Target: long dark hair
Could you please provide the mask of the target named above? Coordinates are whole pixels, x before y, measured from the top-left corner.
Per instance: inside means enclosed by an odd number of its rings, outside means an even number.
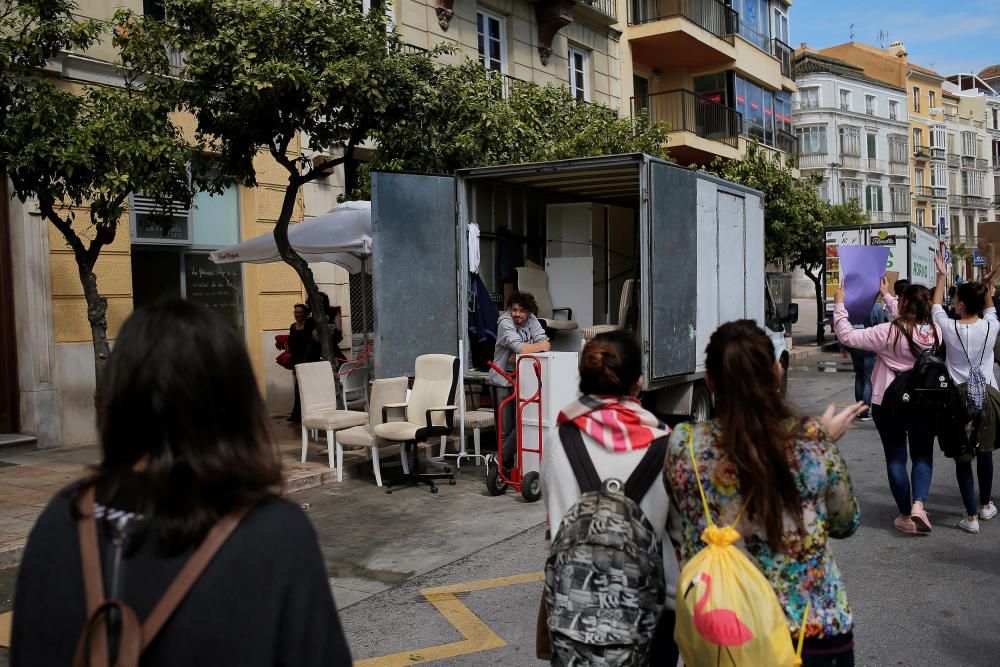
[[[581,393],[612,396],[624,396],[629,394],[641,375],[641,353],[637,344],[631,334],[620,330],[600,334],[586,344],[581,353],[579,365]]]
[[[913,331],[919,325],[932,324],[932,305],[928,288],[918,284],[908,285],[900,298],[900,310],[899,315],[893,322],[893,345],[898,348],[901,338],[905,338],[914,357],[920,357],[922,351],[913,339]],[[935,342],[934,347],[935,351],[940,345],[936,328],[932,328]]]
[[[789,422],[797,416],[781,394],[779,381],[775,374],[775,354],[770,340],[753,320],[740,320],[723,324],[712,334],[706,352],[706,370],[713,387],[717,414],[722,430],[721,446],[738,470],[741,493],[747,503],[747,513],[762,524],[769,544],[776,550],[782,545],[783,525],[783,510],[790,513],[802,531],[802,508],[800,495],[792,475],[789,460],[789,445],[798,436],[804,420],[799,418],[789,430]]]
[[[171,298],[137,310],[124,324],[115,345],[100,388],[98,414],[102,459],[87,486],[96,484],[100,492],[113,495],[131,474],[140,477],[138,509],[158,530],[160,551],[173,554],[199,542],[220,517],[239,508],[252,506],[276,490],[282,481],[279,453],[268,436],[264,406],[243,340],[235,328],[214,312],[187,301]],[[136,473],[132,467],[147,456],[144,469]]]

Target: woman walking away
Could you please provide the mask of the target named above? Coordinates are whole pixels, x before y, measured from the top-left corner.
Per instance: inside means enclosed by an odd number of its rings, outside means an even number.
[[[970,444],[975,453],[979,490],[978,505],[972,469],[972,453],[956,457],[956,475],[967,515],[957,525],[968,533],[979,533],[979,519],[988,520],[996,516],[997,510],[991,500],[993,477],[992,451],[997,447],[997,433],[1000,420],[1000,393],[993,370],[995,345],[1000,326],[993,303],[995,271],[983,278],[986,284],[966,282],[957,286],[954,305],[958,320],[950,320],[942,305],[945,291],[946,268],[940,252],[936,258],[937,274],[933,310],[934,321],[941,329],[947,349],[946,363],[968,415],[972,437]]]
[[[715,398],[717,418],[706,422],[680,424],[670,438],[664,478],[670,497],[670,535],[683,564],[705,546],[700,537],[712,519],[717,526],[733,525],[744,538],[745,550],[773,586],[794,639],[800,636],[804,614],[808,610],[803,656],[805,666],[853,667],[852,615],[841,576],[828,544],[828,538],[847,538],[859,527],[860,515],[845,464],[834,442],[865,406],[861,402],[835,416],[832,404],[821,420],[796,416],[779,391],[782,370],[767,335],[751,319],[726,323],[713,333],[706,351],[706,377]],[[710,516],[706,516],[699,490],[699,476]]]
[[[31,532],[19,571],[15,598],[10,659],[12,666],[141,664],[145,667],[176,665],[200,666],[351,665],[351,658],[331,595],[324,562],[313,527],[299,507],[276,496],[282,481],[279,454],[268,438],[263,404],[241,335],[214,312],[187,301],[168,300],[137,310],[123,325],[99,391],[98,413],[101,460],[91,475],[66,487],[51,500]]]
[[[631,335],[621,330],[598,335],[583,348],[579,364],[581,397],[559,414],[560,433],[546,442],[541,476],[550,529],[555,536],[546,568],[546,595],[554,664],[675,665],[679,655],[673,640],[675,587],[678,570],[673,549],[665,535],[668,510],[668,497],[659,479],[663,466],[669,429],[639,403],[636,397],[641,386],[641,351]],[[595,547],[584,538],[591,520],[605,522],[601,546]],[[608,487],[616,481],[633,504],[626,503],[620,494],[582,494]],[[591,559],[588,550],[597,549]],[[612,608],[620,600],[620,610]]]
[[[899,373],[911,370],[919,357],[925,350],[938,350],[942,336],[932,321],[929,289],[920,285],[909,285],[898,302],[888,293],[888,281],[883,281],[883,294],[890,312],[896,311],[896,320],[867,329],[853,329],[848,320],[843,286],[835,297],[834,321],[835,331],[841,343],[852,348],[868,350],[877,354],[873,377],[872,414],[883,446],[889,485],[899,513],[892,523],[896,529],[907,534],[928,534],[932,528],[924,506],[931,486],[933,469],[934,435],[926,429],[908,429],[902,415],[883,406],[883,400],[887,389]],[[912,465],[909,476],[907,472],[907,444]]]

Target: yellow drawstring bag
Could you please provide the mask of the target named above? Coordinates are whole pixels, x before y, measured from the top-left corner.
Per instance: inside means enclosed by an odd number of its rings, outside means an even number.
[[[692,557],[681,571],[677,588],[675,638],[685,667],[798,667],[801,663],[802,642],[809,609],[807,602],[797,652],[793,647],[784,612],[770,583],[745,554],[733,544],[742,537],[732,526],[716,526],[712,520],[695,458],[693,430],[689,440],[689,449],[708,525],[700,537],[708,545]]]

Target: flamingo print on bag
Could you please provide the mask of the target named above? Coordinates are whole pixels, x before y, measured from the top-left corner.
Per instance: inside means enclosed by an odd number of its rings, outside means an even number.
[[[732,610],[724,609],[714,609],[710,611],[705,611],[711,589],[711,576],[703,572],[691,580],[688,593],[702,581],[705,585],[705,589],[695,606],[693,620],[696,630],[707,641],[719,646],[719,653],[717,664],[721,664],[721,655],[724,646],[731,661],[737,664],[728,648],[743,645],[753,638],[753,633],[738,617]]]

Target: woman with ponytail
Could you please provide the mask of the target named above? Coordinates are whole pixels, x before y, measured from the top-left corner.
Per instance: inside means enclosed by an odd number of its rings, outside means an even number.
[[[710,513],[716,525],[733,525],[743,537],[746,551],[770,581],[785,612],[787,624],[796,642],[808,604],[808,617],[803,655],[805,666],[848,667],[853,665],[852,615],[839,571],[827,541],[852,535],[860,524],[860,515],[845,464],[834,442],[865,407],[862,401],[836,415],[832,404],[821,420],[797,416],[780,392],[782,371],[768,336],[751,319],[726,323],[713,333],[706,351],[706,379],[715,399],[716,418],[706,422],[680,424],[670,437],[664,479],[670,498],[670,536],[683,564],[705,546],[700,537],[708,524],[698,487],[700,477]]]
[[[866,329],[853,329],[848,319],[843,286],[835,297],[834,328],[840,342],[845,346],[876,352],[877,358],[873,372],[872,415],[883,446],[890,489],[899,511],[893,522],[895,529],[907,534],[925,534],[931,532],[931,524],[924,506],[931,486],[933,468],[934,436],[924,429],[907,429],[902,417],[883,408],[885,392],[898,374],[910,370],[924,351],[939,349],[942,340],[939,328],[933,324],[931,294],[923,285],[909,285],[897,303],[889,288],[887,280],[882,282],[883,297],[890,311],[898,313],[894,321]],[[907,475],[907,451],[913,466]]]

